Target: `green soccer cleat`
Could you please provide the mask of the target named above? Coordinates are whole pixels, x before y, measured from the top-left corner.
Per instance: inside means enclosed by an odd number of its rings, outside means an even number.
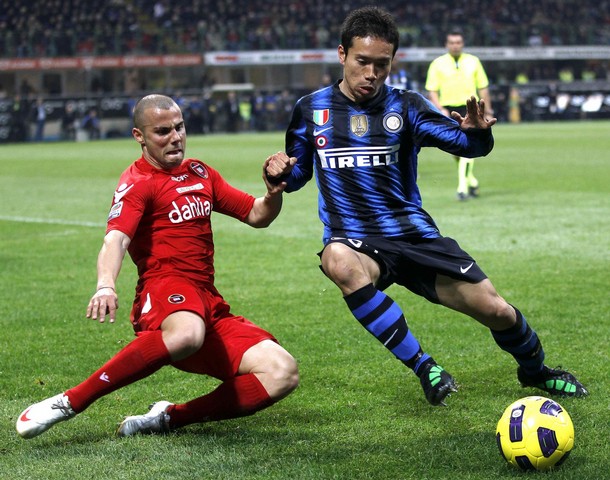
[[[523,387],[533,387],[538,388],[552,395],[567,397],[580,397],[588,395],[587,389],[577,380],[573,374],[559,368],[554,369],[544,366],[542,372],[534,376],[527,376],[520,366],[517,371],[517,376],[519,381]]]
[[[445,400],[452,392],[457,392],[457,386],[452,376],[439,365],[434,363],[428,363],[425,367],[420,377],[420,381],[426,398],[428,402],[435,406],[441,405],[446,407]]]

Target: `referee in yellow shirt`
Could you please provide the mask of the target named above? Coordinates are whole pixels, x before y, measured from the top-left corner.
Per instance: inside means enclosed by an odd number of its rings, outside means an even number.
[[[429,93],[429,100],[445,115],[450,116],[450,112],[455,111],[465,117],[466,111],[466,100],[472,96],[484,101],[486,116],[493,117],[493,112],[488,88],[489,82],[485,71],[478,57],[467,53],[463,53],[464,41],[462,31],[454,30],[446,35],[446,43],[447,53],[432,61],[428,70],[425,88]],[[457,199],[462,201],[479,195],[479,184],[473,173],[474,159],[455,157],[458,162],[458,178]]]

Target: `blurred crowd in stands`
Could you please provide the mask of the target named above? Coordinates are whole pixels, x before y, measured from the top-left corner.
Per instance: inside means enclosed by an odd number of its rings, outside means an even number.
[[[332,2],[318,0],[0,0],[0,58],[68,57],[98,55],[147,55],[283,49],[335,49],[339,42],[340,23],[349,11],[360,6],[378,3],[393,13],[400,27],[401,47],[443,47],[446,32],[458,25],[464,32],[468,47],[610,45],[610,0],[405,0]],[[41,83],[34,87],[24,78],[0,78],[0,142],[57,139],[70,140],[106,138],[129,135],[129,125],[117,127],[113,119],[129,119],[134,93],[149,88],[130,70],[125,70],[126,79],[121,89],[104,84],[97,74],[91,74],[83,88],[88,100],[65,96],[62,91]],[[225,92],[215,95],[210,94],[215,81],[204,73],[195,93],[191,92],[183,97],[176,91],[169,92],[183,108],[189,131],[195,133],[283,130],[295,100],[302,92],[284,90],[283,86],[274,91]],[[497,112],[504,121],[507,115],[500,107],[509,105],[509,85],[542,81],[549,82],[549,92],[535,92],[533,103],[549,98],[551,108],[557,85],[610,79],[607,61],[558,61],[551,62],[526,61],[521,64],[499,65],[489,71]],[[390,81],[416,90],[425,77],[427,64],[413,63]],[[109,94],[116,95],[119,107],[105,108],[104,99]],[[610,109],[609,95],[604,104]],[[320,85],[334,80],[327,78]]]
[[[0,143],[54,140],[76,140],[80,141],[131,136],[131,114],[137,98],[128,96],[118,96],[103,101],[98,98],[64,98],[46,99],[39,95],[24,95],[18,94],[11,98],[4,95],[0,88]],[[220,96],[212,96],[208,90],[203,95],[187,94],[177,91],[170,94],[181,108],[189,134],[196,134],[277,131],[286,129],[296,98],[294,93],[285,89],[278,92],[241,92],[229,91]]]
[[[281,49],[316,49],[337,48],[340,23],[350,9],[373,3],[369,0],[355,0],[348,2],[329,2],[324,0],[5,0],[0,0],[0,56],[7,58],[176,53]],[[380,3],[394,14],[400,26],[402,47],[439,47],[443,45],[445,32],[453,26],[460,26],[465,32],[470,46],[606,45],[610,44],[610,0],[467,0],[456,2],[441,0],[389,0]]]

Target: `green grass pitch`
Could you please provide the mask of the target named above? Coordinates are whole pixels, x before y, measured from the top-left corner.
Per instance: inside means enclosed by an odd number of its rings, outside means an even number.
[[[139,154],[138,144],[128,139],[81,143],[0,145],[0,332],[0,479],[372,479],[521,479],[500,457],[494,438],[496,424],[507,404],[536,391],[518,386],[514,361],[496,347],[488,331],[466,317],[431,304],[394,285],[388,291],[404,309],[410,326],[427,351],[454,375],[461,388],[442,409],[427,405],[416,377],[408,372],[351,317],[338,291],[318,270],[321,229],[317,216],[315,184],[285,197],[284,211],[268,230],[256,230],[217,214],[214,218],[216,248],[217,285],[233,309],[273,332],[300,363],[301,385],[291,396],[271,408],[247,418],[189,427],[166,436],[117,439],[113,430],[125,415],[144,413],[151,402],[164,399],[180,403],[213,389],[217,381],[167,368],[96,402],[86,412],[34,439],[23,441],[14,432],[16,417],[26,406],[79,383],[134,337],[128,319],[135,278],[134,266],[127,259],[118,284],[121,309],[116,325],[102,324],[85,319],[85,308],[96,283],[96,256],[101,245],[107,213],[119,173]],[[544,341],[548,365],[569,368],[591,389],[587,399],[558,399],[574,419],[576,443],[569,460],[551,476],[555,479],[602,479],[610,472],[609,402],[610,172],[610,122],[598,122],[503,125],[495,126],[496,148],[487,158],[477,160],[475,170],[481,184],[481,198],[462,203],[455,201],[456,167],[450,155],[424,148],[420,156],[420,185],[425,205],[445,235],[456,238],[489,275],[501,295],[521,309]],[[281,133],[189,136],[187,152],[220,170],[231,183],[256,195],[264,193],[260,167],[266,156],[284,147]]]

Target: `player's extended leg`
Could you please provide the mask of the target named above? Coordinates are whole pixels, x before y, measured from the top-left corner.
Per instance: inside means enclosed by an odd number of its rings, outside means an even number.
[[[479,183],[477,179],[474,175],[474,168],[475,158],[468,158],[466,164],[467,162],[466,173],[466,179],[468,187],[468,195],[471,197],[479,197]]]
[[[181,405],[177,405],[170,411],[171,427],[176,428],[190,424],[208,421],[215,421],[251,415],[269,406],[285,397],[298,386],[299,378],[297,365],[294,359],[283,347],[271,340],[264,340],[247,350],[242,359],[237,376],[225,381],[210,393]]]
[[[192,424],[236,418],[251,415],[269,406],[285,397],[298,386],[299,378],[296,361],[283,347],[271,340],[264,340],[249,348],[243,355],[237,376],[226,380],[210,393],[182,404],[173,404],[165,401],[154,403],[148,413],[126,418],[119,427],[118,434],[122,436],[129,436],[138,433],[161,433]]]
[[[455,157],[457,161],[458,171],[458,176],[457,199],[460,201],[464,201],[468,199],[468,185],[467,172],[469,161],[470,159],[463,157]]]
[[[167,317],[163,324],[164,330],[149,331],[138,337],[127,345],[82,383],[60,394],[28,407],[18,418],[16,426],[17,432],[24,438],[32,438],[42,433],[57,423],[71,418],[83,411],[97,399],[127,385],[135,382],[150,375],[171,362],[189,355],[198,349],[203,342],[205,327],[202,319],[191,312],[176,312]]]
[[[360,253],[341,243],[329,243],[322,252],[322,267],[327,276],[341,289],[347,306],[359,323],[419,377],[427,399],[433,405],[444,404],[444,399],[456,388],[453,378],[428,355],[422,349],[419,343],[408,327],[405,317],[400,307],[388,296],[374,286],[380,275],[379,265],[367,255]]]
[[[439,299],[443,305],[470,316],[489,328],[495,341],[501,349],[511,354],[518,364],[518,378],[523,386],[534,386],[554,395],[567,396],[584,396],[588,393],[582,384],[570,373],[559,369],[550,369],[544,365],[545,355],[539,338],[519,310],[506,302],[497,292],[489,279],[474,284],[439,275],[436,282],[436,289]]]

